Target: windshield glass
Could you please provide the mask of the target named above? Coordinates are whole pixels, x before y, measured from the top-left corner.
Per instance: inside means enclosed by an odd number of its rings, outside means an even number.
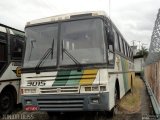
[[[75,62],[66,54],[65,54],[64,50],[67,50],[68,54],[69,54],[81,64],[87,64],[102,63],[106,62],[105,49],[104,37],[103,22],[101,19],[89,19],[87,20],[82,20],[66,22],[62,23],[61,26],[60,38],[62,43],[61,56],[61,65],[75,65]]]
[[[33,26],[27,27],[25,31],[26,33],[26,46],[24,62],[23,67],[26,68],[35,68],[38,64],[38,67],[56,66],[57,64],[57,59],[59,60],[58,62],[60,66],[72,65],[95,64],[102,63],[106,63],[106,55],[104,39],[104,27],[103,22],[101,19],[95,18],[93,19],[77,20],[75,21],[63,22],[52,24]],[[52,49],[53,47],[53,51],[54,52],[49,52],[52,54],[48,54],[48,50]],[[60,43],[56,44],[59,39]],[[48,57],[45,57],[46,55],[47,53]],[[44,60],[42,59],[44,56],[45,58]],[[60,26],[60,28],[57,27]],[[57,58],[60,57],[60,59]]]
[[[24,64],[23,66],[28,68],[29,67],[36,67],[36,66],[40,60],[44,55],[48,49],[53,47],[53,57],[51,57],[52,55],[46,58],[45,62],[43,62],[43,66],[56,66],[57,58],[57,46],[58,29],[58,24],[50,24],[46,25],[36,26],[26,28],[25,33],[26,31],[26,39],[27,37],[26,44],[26,49],[25,53]]]

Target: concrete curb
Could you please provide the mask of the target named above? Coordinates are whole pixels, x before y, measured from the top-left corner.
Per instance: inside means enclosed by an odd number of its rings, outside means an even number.
[[[160,120],[160,107],[152,91],[152,90],[149,85],[144,76],[141,76],[141,78],[144,82],[147,89],[148,94],[149,96],[154,110],[157,120]]]

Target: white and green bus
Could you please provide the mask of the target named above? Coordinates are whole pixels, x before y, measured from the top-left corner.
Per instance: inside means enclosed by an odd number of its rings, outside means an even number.
[[[0,115],[3,114],[7,114],[12,112],[16,106],[16,104],[17,104],[21,102],[20,95],[20,73],[18,73],[20,68],[22,64],[22,55],[24,43],[24,32],[14,28],[7,26],[3,24],[0,24]]]
[[[104,12],[98,11],[96,12],[78,13],[61,15],[35,20],[28,22],[25,28],[26,37],[26,44],[25,53],[21,77],[21,91],[23,108],[28,111],[37,111],[35,110],[45,111],[49,113],[52,112],[86,111],[111,111],[114,109],[117,100],[122,98],[131,88],[135,76],[134,71],[133,58],[133,54],[132,50],[119,31],[109,18],[106,16]]]

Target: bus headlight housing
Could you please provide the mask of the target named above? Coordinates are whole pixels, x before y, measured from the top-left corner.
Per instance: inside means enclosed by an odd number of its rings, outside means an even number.
[[[100,86],[100,91],[106,91],[106,86]]]
[[[26,89],[21,89],[21,94],[31,94],[36,93],[36,89],[34,88],[24,88]]]
[[[92,91],[99,91],[99,86],[92,86]]]
[[[95,85],[91,86],[81,86],[81,91],[80,89],[81,93],[88,92],[102,92],[107,90],[106,86],[104,85]]]
[[[24,89],[24,93],[36,93],[36,89]]]
[[[84,87],[85,91],[91,91],[91,89],[92,91],[91,86],[86,86],[88,87]]]

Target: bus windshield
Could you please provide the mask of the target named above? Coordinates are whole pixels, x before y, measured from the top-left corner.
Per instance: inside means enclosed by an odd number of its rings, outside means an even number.
[[[105,51],[104,34],[103,27],[103,23],[101,19],[88,19],[86,20],[82,20],[65,22],[61,24],[61,31],[60,38],[62,41],[61,57],[61,61],[60,63],[62,66],[67,65],[74,65],[75,63],[68,55],[64,53],[64,50],[68,50],[66,51],[71,55],[81,64],[89,64],[104,63],[106,60]]]
[[[28,68],[29,67],[36,67],[39,62],[46,53],[49,48],[53,48],[53,58],[51,54],[49,57],[47,57],[45,61],[41,61],[43,62],[43,66],[56,66],[57,58],[57,54],[56,56],[57,51],[57,47],[58,29],[58,24],[50,24],[46,25],[36,26],[26,28],[26,36],[27,38],[25,56],[24,60],[24,64],[23,66]],[[54,42],[54,46],[53,44]],[[41,65],[42,67],[42,64]]]
[[[43,61],[40,67],[51,66],[56,66],[57,64],[57,60],[58,58],[59,62],[60,66],[72,65],[83,64],[92,64],[105,63],[106,61],[106,55],[104,39],[104,32],[103,21],[100,19],[95,18],[97,19],[90,19],[62,22],[53,24],[42,25],[29,27],[26,28],[26,34],[27,40],[26,45],[26,49],[23,68],[24,67],[36,67],[36,66],[40,60],[44,55],[49,48],[53,48],[53,57],[49,56]],[[57,44],[58,39],[59,40],[61,41]],[[54,47],[53,45],[54,42]],[[59,53],[58,55],[56,54]],[[58,57],[60,58],[59,60]]]

